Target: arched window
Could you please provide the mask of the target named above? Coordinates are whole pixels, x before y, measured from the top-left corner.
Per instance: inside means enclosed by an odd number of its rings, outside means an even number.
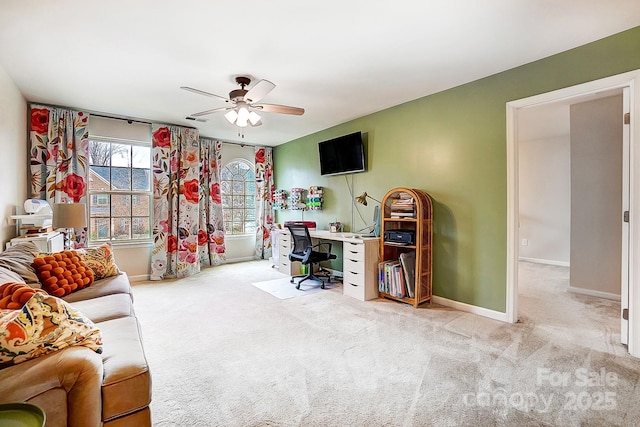
[[[223,209],[223,213],[225,232],[230,235],[255,234],[256,230],[256,223],[255,200],[256,188],[254,166],[244,159],[237,159],[229,162],[221,171],[221,190]]]

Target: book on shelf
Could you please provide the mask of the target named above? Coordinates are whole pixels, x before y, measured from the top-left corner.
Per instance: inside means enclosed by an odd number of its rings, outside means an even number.
[[[396,267],[399,267],[399,260],[389,260],[380,262],[378,267],[379,269],[379,291],[382,292],[396,296],[396,287],[393,269]]]
[[[406,297],[412,297],[413,292],[411,284],[407,282],[406,276],[400,260],[389,260],[387,261],[383,261],[378,264],[379,280],[379,284],[378,288],[379,292],[385,293],[397,298],[402,299]]]
[[[416,213],[416,204],[414,199],[409,195],[403,192],[400,197],[392,200],[390,207],[390,217],[393,218],[414,217],[415,219]]]
[[[407,291],[410,298],[415,298],[415,272],[416,256],[415,252],[407,252],[400,254],[399,259],[400,264],[401,264],[406,284],[407,284]]]
[[[393,212],[393,210],[390,214],[390,218],[415,218],[416,216],[415,212]]]

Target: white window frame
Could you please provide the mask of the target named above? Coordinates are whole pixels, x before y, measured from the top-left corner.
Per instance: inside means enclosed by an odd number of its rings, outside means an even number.
[[[107,242],[115,245],[137,243],[145,243],[152,242],[153,212],[152,164],[151,157],[152,155],[151,142],[136,141],[124,139],[89,135],[89,141],[96,141],[114,144],[119,144],[149,148],[149,191],[131,190],[102,190],[88,189],[88,196],[87,213],[88,221],[87,238],[89,244],[99,244]],[[109,216],[99,218],[109,218],[109,231],[110,237],[102,239],[100,238],[92,239],[91,216],[91,206],[94,196],[98,199],[100,195],[107,195],[110,197],[114,195],[131,196],[133,201],[133,196],[142,196],[149,197],[149,237],[145,238],[115,239],[111,227],[113,217],[110,201],[109,204]],[[147,218],[142,216],[134,216],[133,213],[128,217],[131,222],[130,227],[133,227],[133,218]],[[88,159],[88,166],[90,174],[91,160],[89,154]]]
[[[226,236],[231,238],[236,237],[240,237],[251,236],[255,235],[255,230],[250,231],[246,231],[248,222],[252,222],[255,229],[255,220],[243,221],[243,233],[233,233],[233,228],[226,225],[230,222],[223,220],[224,222],[225,232]],[[255,164],[248,160],[244,158],[234,158],[225,163],[222,169],[223,170],[233,163],[242,163],[249,167],[249,169],[253,172],[254,178],[253,185],[255,185]],[[224,217],[224,212],[226,209],[223,202],[223,219]],[[226,194],[222,193],[223,200]],[[223,181],[221,172],[221,183]],[[255,202],[255,192],[254,194],[254,204]],[[243,208],[243,210],[247,211],[247,208]],[[221,192],[223,186],[221,184]],[[246,197],[246,193],[243,195]]]

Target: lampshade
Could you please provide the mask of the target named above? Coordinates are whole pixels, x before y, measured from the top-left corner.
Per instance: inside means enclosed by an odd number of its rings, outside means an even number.
[[[87,226],[86,218],[85,203],[55,203],[53,207],[53,229],[64,228],[82,228]]]
[[[234,124],[238,116],[238,113],[234,110],[230,110],[223,116],[232,124]]]
[[[236,121],[236,125],[240,127],[246,127],[248,123],[249,116],[249,112],[247,108],[244,107],[240,107],[238,111],[238,116]]]
[[[254,126],[257,126],[261,124],[261,118],[258,114],[253,111],[252,110],[249,114],[249,119],[250,123]]]
[[[381,203],[380,201],[368,195],[366,191],[363,192],[363,193],[355,198],[355,201],[365,206],[369,205],[368,204],[366,199],[369,198],[379,203]]]

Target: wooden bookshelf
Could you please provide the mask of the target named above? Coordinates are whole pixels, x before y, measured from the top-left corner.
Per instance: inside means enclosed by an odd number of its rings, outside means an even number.
[[[400,259],[401,254],[406,253],[410,256],[415,255],[415,277],[413,283],[406,286],[413,286],[413,297],[408,296],[409,292],[402,292],[402,295],[388,293],[379,288],[379,296],[409,304],[415,307],[432,299],[432,250],[433,228],[432,219],[433,211],[431,198],[425,191],[415,189],[399,187],[388,191],[382,200],[381,219],[380,254],[380,263],[393,262]],[[414,239],[413,244],[406,245],[385,241],[386,232],[392,230],[408,231],[413,233]],[[412,200],[412,210],[408,205],[407,200]]]

